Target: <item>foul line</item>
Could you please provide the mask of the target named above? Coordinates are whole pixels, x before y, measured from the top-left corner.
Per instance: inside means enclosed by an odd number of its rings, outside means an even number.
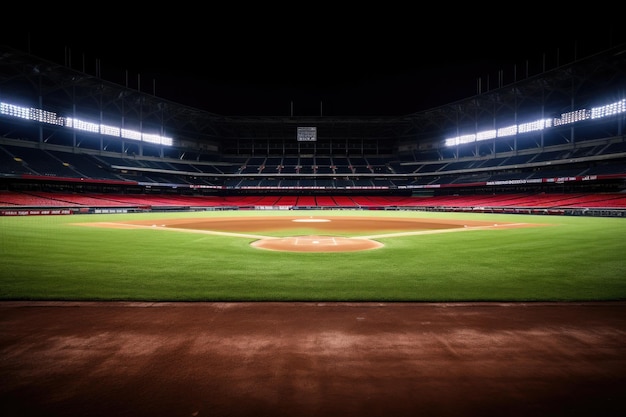
[[[96,224],[116,226],[122,228],[137,228],[142,229],[174,231],[192,233],[200,234],[217,235],[258,239],[277,239],[277,237],[242,233],[226,232],[207,230],[193,229],[177,228],[153,225],[148,226],[144,225],[139,225],[127,223],[104,222],[100,222]],[[85,225],[89,226],[89,224],[78,224],[81,225]]]
[[[492,229],[497,227],[502,226],[506,228],[513,226],[524,226],[528,223],[505,223],[507,224],[500,225],[496,224],[487,226],[482,226],[464,227],[445,229],[437,229],[433,230],[401,232],[375,235],[364,236],[354,237],[357,238],[374,239],[381,238],[403,236],[421,235],[453,232],[457,232],[475,230],[485,230]]]

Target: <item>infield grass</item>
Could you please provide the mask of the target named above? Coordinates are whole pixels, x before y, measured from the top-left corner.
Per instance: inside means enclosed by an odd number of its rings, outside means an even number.
[[[626,300],[626,219],[558,216],[398,211],[269,211],[252,211],[0,217],[0,300],[110,300],[143,301],[401,301],[585,301]],[[379,238],[385,247],[361,252],[312,253],[267,251],[250,247],[251,238],[199,234],[148,229],[114,229],[78,226],[77,223],[182,217],[294,216],[383,216],[432,219],[462,219],[483,221],[546,224],[550,227],[477,230],[462,232]]]

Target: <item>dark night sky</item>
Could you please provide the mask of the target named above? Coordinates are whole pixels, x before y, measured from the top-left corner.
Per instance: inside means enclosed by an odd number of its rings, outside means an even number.
[[[610,27],[601,32],[558,27],[534,26],[532,35],[506,23],[479,32],[474,25],[447,27],[447,31],[423,25],[407,25],[404,18],[396,25],[388,18],[383,26],[367,21],[345,25],[345,21],[322,22],[309,20],[299,22],[282,20],[280,25],[266,21],[236,26],[196,27],[190,31],[166,29],[153,31],[117,31],[87,30],[83,28],[28,31],[1,35],[5,44],[92,74],[179,103],[222,115],[251,116],[384,116],[409,114],[473,96],[480,89],[495,88],[501,77],[505,83],[541,72],[543,62],[549,68],[572,61],[575,52],[578,57],[587,56],[623,42],[623,35]]]

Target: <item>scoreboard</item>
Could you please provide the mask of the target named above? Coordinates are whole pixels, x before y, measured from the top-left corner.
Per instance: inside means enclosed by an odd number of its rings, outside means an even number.
[[[297,127],[297,141],[300,142],[315,142],[317,139],[317,128],[315,127]]]

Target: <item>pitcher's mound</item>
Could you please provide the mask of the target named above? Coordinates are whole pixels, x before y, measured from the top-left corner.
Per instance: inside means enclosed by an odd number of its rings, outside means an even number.
[[[270,238],[258,240],[250,244],[254,247],[262,249],[280,251],[307,252],[335,252],[358,251],[369,250],[379,248],[384,244],[369,239],[361,238],[353,238],[326,236],[293,236],[295,237],[275,238]]]

